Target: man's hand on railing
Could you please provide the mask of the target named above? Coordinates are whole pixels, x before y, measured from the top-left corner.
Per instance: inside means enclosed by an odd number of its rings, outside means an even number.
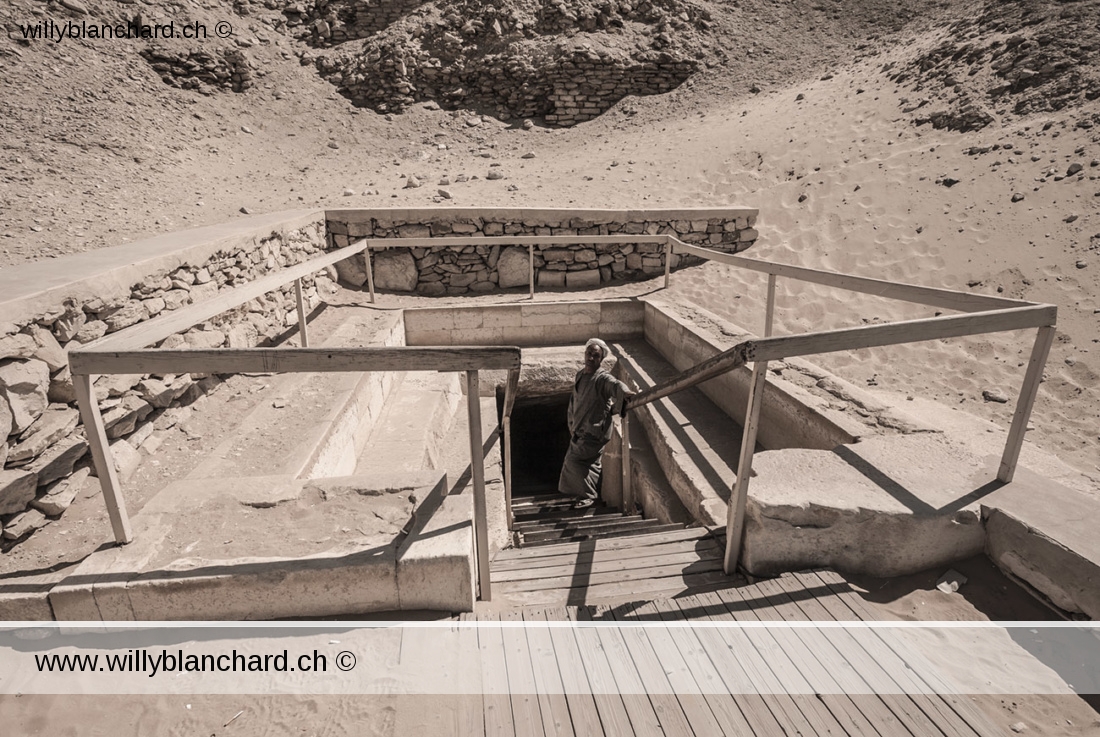
[[[629,410],[628,401],[638,393],[636,392],[626,391],[624,393],[624,397],[621,403],[621,407],[619,412],[620,418],[624,417]]]

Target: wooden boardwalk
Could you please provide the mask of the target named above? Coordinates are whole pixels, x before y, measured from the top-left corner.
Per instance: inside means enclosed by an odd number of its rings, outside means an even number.
[[[636,627],[575,628],[537,626],[546,622],[652,622],[855,621],[876,619],[874,613],[840,576],[828,570],[791,574],[749,585],[714,587],[669,598],[608,605],[554,606],[482,611],[461,617],[467,621],[532,623],[527,627],[478,627],[478,657],[485,672],[507,686],[488,689],[492,693],[462,698],[460,734],[509,735],[880,735],[884,737],[968,737],[1005,734],[963,696],[953,695],[929,663],[876,631],[841,629],[674,627],[652,630]]]

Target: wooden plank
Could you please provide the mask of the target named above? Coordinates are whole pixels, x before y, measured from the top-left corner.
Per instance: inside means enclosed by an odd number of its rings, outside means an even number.
[[[651,545],[613,550],[598,550],[590,552],[575,552],[535,558],[519,559],[502,559],[498,556],[493,562],[494,579],[498,572],[524,571],[569,565],[591,565],[605,563],[625,562],[632,559],[670,555],[695,554],[701,557],[721,556],[721,545],[716,539],[704,538],[697,541],[672,541],[659,545]]]
[[[666,735],[718,734],[720,728],[709,708],[700,698],[684,698],[689,695],[696,695],[698,688],[684,666],[677,650],[661,636],[651,638],[645,629],[631,627],[618,628],[618,634],[624,642],[653,705]],[[633,618],[624,610],[605,609],[608,616],[618,621],[627,621]],[[679,671],[675,668],[679,659]]]
[[[477,582],[480,601],[491,601],[492,597],[490,558],[489,553],[487,507],[485,484],[479,384],[479,376],[476,370],[466,372],[468,430],[474,502],[474,531],[478,572]]]
[[[853,722],[842,710],[837,717],[825,703],[831,696],[819,696],[804,674],[803,665],[792,660],[770,628],[763,630],[753,630],[751,640],[761,657],[773,671],[780,683],[791,686],[787,692],[794,707],[799,710],[820,734],[836,735],[859,734],[866,724]],[[719,590],[715,592],[735,620],[746,621],[781,619],[764,598],[749,598],[760,594],[757,585]]]
[[[1033,304],[1025,301],[946,289],[913,285],[846,274],[770,262],[721,252],[688,244],[671,237],[674,242],[675,251],[751,270],[847,290],[931,306],[967,312],[1003,307],[1023,306]]]
[[[720,733],[726,735],[768,734],[752,728],[745,714],[748,705],[742,705],[743,698],[730,693],[725,688],[720,675],[694,635],[689,630],[676,627],[668,629],[668,635],[677,648],[685,668],[689,671],[697,687],[702,693],[720,727]],[[667,600],[658,600],[644,605],[636,611],[639,615],[656,617],[662,621],[681,622],[683,618],[678,608]],[[779,734],[778,723],[774,725],[774,733]],[[669,659],[676,663],[669,654]]]
[[[363,254],[369,294],[369,300],[371,304],[375,304],[376,298],[373,271],[372,260],[369,248],[365,248]],[[360,241],[355,245],[364,245],[365,241]]]
[[[299,323],[299,331],[301,348],[309,348],[305,305],[302,283],[302,278],[295,279],[296,306]]]
[[[621,476],[622,508],[625,514],[633,514],[635,505],[632,482],[632,470],[630,448],[630,417],[628,412],[624,412],[621,417],[620,432],[620,454]]]
[[[628,411],[661,398],[694,386],[743,365],[748,361],[747,354],[754,343],[747,341],[738,344],[684,371],[667,381],[641,391],[626,399],[624,405]]]
[[[575,651],[575,642],[572,651],[567,651],[564,645],[555,645],[553,631],[557,629],[567,629],[558,625],[549,627],[545,610],[528,609],[522,612],[524,621],[530,623],[526,631],[533,661],[536,665],[535,674],[539,685],[540,701],[546,732],[551,733],[546,717],[547,713],[555,715],[555,734],[586,736],[602,732],[597,710],[586,675],[579,666],[579,658]],[[565,632],[571,638],[571,632]]]
[[[1027,367],[999,468],[997,479],[1005,483],[1010,483],[1013,479],[1027,426],[1034,404],[1043,372],[1055,334],[1053,325],[1040,327],[1037,333]]]
[[[171,335],[182,331],[298,279],[321,271],[327,266],[351,257],[363,249],[357,243],[347,247],[313,258],[306,262],[285,268],[271,274],[222,292],[208,300],[159,315],[152,319],[100,339],[93,344],[96,350],[133,350],[153,344]]]
[[[105,431],[103,420],[95,396],[92,376],[72,371],[72,379],[80,413],[89,446],[116,542],[120,544],[130,543],[133,539],[133,534],[109,444]]]
[[[485,708],[484,717],[485,733],[487,737],[507,737],[517,734],[513,717],[507,677],[508,672],[501,629],[497,627],[477,627],[480,654],[479,658],[483,666],[483,700]],[[492,621],[492,616],[478,615],[477,621]]]
[[[630,722],[630,731],[621,734],[662,735],[661,724],[626,651],[624,643],[617,637],[614,629],[594,628],[583,628],[576,631],[581,654],[590,675],[597,671],[603,684],[612,688],[620,695]],[[594,621],[594,608],[585,606],[577,609],[578,621]]]
[[[534,244],[528,244],[529,287],[529,299],[534,300],[535,277],[534,260]]]
[[[746,350],[747,360],[760,361],[781,359],[790,357],[860,349],[903,343],[910,343],[978,334],[1023,329],[1055,324],[1057,309],[1051,305],[1036,305],[960,315],[944,316],[833,330],[752,340]]]
[[[633,557],[595,562],[587,559],[581,560],[575,559],[570,563],[562,565],[523,568],[519,567],[503,570],[494,565],[492,574],[493,582],[514,581],[541,578],[550,578],[641,569],[663,565],[689,564],[704,560],[717,560],[721,554],[715,545],[703,554],[694,550],[686,550],[642,557]]]
[[[907,699],[915,705],[935,727],[923,727],[926,734],[941,733],[952,737],[975,734],[967,724],[937,696],[924,693],[927,689],[913,674],[910,668],[882,642],[877,633],[865,631],[858,637],[844,630],[859,647],[865,651],[871,663],[861,660],[860,668],[863,673],[873,673],[874,685],[893,683],[901,693],[897,699]],[[817,597],[814,603],[826,610],[828,616],[839,621],[858,618],[836,594]],[[814,572],[795,574],[805,585],[828,588],[824,581]]]
[[[512,707],[513,720],[517,735],[556,735],[553,727],[556,715],[542,713],[544,696],[540,694],[531,651],[525,627],[502,627],[501,632],[508,671],[508,681]],[[519,612],[513,610],[500,613],[500,624],[523,622]],[[551,729],[546,729],[548,721]]]
[[[460,697],[456,719],[456,734],[462,737],[466,735],[486,735],[485,719],[487,710],[485,705],[482,675],[483,662],[479,655],[478,634],[476,628],[465,624],[475,620],[473,613],[459,613],[457,628],[461,630],[454,635],[459,638],[459,662],[462,669],[463,687],[474,693]]]
[[[553,545],[534,548],[512,548],[501,550],[497,556],[497,560],[520,560],[553,556],[584,551],[606,551],[637,547],[662,545],[671,542],[707,538],[711,534],[704,528],[686,528],[679,530],[640,535],[629,538],[621,538],[572,542],[565,542]]]
[[[565,589],[546,589],[509,591],[510,582],[498,584],[495,589],[498,596],[517,606],[598,604],[602,603],[615,604],[643,599],[669,598],[731,585],[731,579],[720,570],[696,574],[689,574],[682,577],[651,578],[588,586],[581,586]]]
[[[520,365],[520,350],[512,347],[453,347],[438,347],[261,348],[198,350],[161,350],[157,349],[124,351],[76,350],[69,352],[70,369],[74,373],[241,373],[399,371],[458,371],[498,369],[510,369]]]
[[[954,691],[922,657],[910,651],[894,638],[882,638],[883,644],[898,657],[901,663],[898,667],[908,668],[919,687],[922,682],[926,690],[938,696],[978,735],[1002,735],[1003,733],[986,715],[971,704],[958,696]],[[826,570],[818,570],[817,575],[837,596],[838,600],[847,605],[857,616],[865,621],[882,621],[880,614],[858,595],[838,573]]]
[[[766,310],[765,314],[764,337],[771,337],[773,328],[776,289],[776,274],[769,272],[767,283]]]
[[[741,549],[745,514],[752,464],[766,384],[767,370],[767,361],[756,361],[754,365],[750,390],[746,412],[746,423],[743,434],[735,483],[731,497],[733,503],[727,504],[726,542],[723,569],[728,574],[736,571]]]
[[[614,737],[631,733],[631,722],[621,695],[618,691],[608,663],[596,653],[587,652],[588,638],[578,639],[578,628],[572,627],[558,627],[551,629],[551,635],[562,669],[563,682],[576,698],[568,700],[576,733],[580,735],[603,734]],[[556,607],[545,610],[547,621],[576,623],[577,619],[577,608]],[[593,723],[592,717],[585,704],[585,698],[590,696],[595,706],[597,722]],[[581,702],[579,708],[574,709],[574,703],[579,698]]]
[[[870,689],[855,672],[851,664],[836,653],[820,635],[821,630],[783,629],[778,627],[773,634],[783,645],[788,655],[802,667],[812,683],[818,684],[822,691],[822,699],[841,724],[854,724],[861,733],[882,735],[886,737],[911,737],[909,733],[877,698],[857,704],[851,694],[865,693]],[[804,621],[809,619],[786,592],[778,579],[770,579],[757,583],[761,592],[768,594],[768,601],[783,620]]]
[[[727,686],[729,693],[744,695],[745,717],[752,725],[754,730],[766,734],[774,733],[777,726],[782,733],[789,735],[814,735],[818,733],[785,692],[774,676],[768,664],[761,660],[754,647],[741,631],[706,628],[692,628],[693,632]],[[675,601],[685,619],[701,620],[730,619],[728,611],[713,593],[685,597]]]
[[[721,571],[721,561],[716,558],[701,560],[697,558],[693,562],[662,565],[654,565],[642,568],[634,568],[628,567],[616,570],[606,570],[599,569],[587,572],[580,570],[557,576],[513,579],[507,582],[509,592],[547,589],[567,589],[577,585],[578,580],[582,586],[590,587],[601,584],[612,584],[654,579],[681,578],[694,574]]]
[[[870,712],[881,713],[875,702],[880,701],[912,735],[937,735],[942,731],[904,692],[887,671],[868,654],[851,633],[844,629],[821,629],[818,634],[834,647],[842,659],[851,665],[865,684],[864,695],[850,694],[853,701],[866,715]],[[834,617],[821,600],[834,598],[830,593],[823,596],[799,597],[794,602],[804,612],[808,619],[820,621],[833,621]],[[821,588],[821,581],[815,576],[795,573],[784,577],[780,584],[786,591],[795,586],[800,592],[810,588]],[[903,693],[893,693],[899,690]]]

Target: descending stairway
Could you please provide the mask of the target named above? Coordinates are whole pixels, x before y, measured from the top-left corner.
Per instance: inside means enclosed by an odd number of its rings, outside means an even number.
[[[513,538],[516,547],[521,548],[565,542],[575,542],[684,529],[684,524],[663,524],[657,519],[644,519],[638,514],[626,515],[599,500],[591,507],[581,510],[573,509],[574,498],[562,495],[539,495],[513,498]]]

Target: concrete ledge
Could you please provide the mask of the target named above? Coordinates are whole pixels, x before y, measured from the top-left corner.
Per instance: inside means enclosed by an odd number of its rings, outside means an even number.
[[[201,264],[218,251],[229,251],[242,247],[253,248],[274,232],[285,233],[315,224],[324,229],[324,212],[319,210],[296,210],[240,218],[226,223],[170,233],[126,244],[0,269],[0,322],[23,322],[54,309],[70,297],[80,303],[97,298],[110,299],[121,295],[129,296],[132,286],[155,272],[172,270],[184,264]]]
[[[621,340],[642,336],[644,304],[634,300],[610,300],[602,302],[558,302],[409,309],[404,311],[405,344],[411,346],[442,345],[513,345],[524,347],[581,344],[593,336],[609,340]]]
[[[741,563],[746,570],[759,576],[820,566],[885,577],[912,573],[981,553],[985,542],[978,509],[979,500],[994,487],[995,465],[971,454],[938,433],[882,436],[831,451],[796,449],[756,452],[753,465],[754,475],[750,486]]]
[[[1060,609],[1075,615],[1084,615],[1094,620],[1100,619],[1100,537],[1097,533],[1097,520],[1100,515],[1100,500],[1065,487],[1019,467],[1013,483],[991,494],[980,507],[986,531],[986,552],[995,564],[1011,576],[1035,590]]]
[[[465,612],[473,611],[475,599],[475,575],[472,494],[445,496],[422,527],[411,532],[397,553],[396,572],[398,591],[398,608],[403,610],[426,609]],[[445,477],[442,492],[446,493]]]

